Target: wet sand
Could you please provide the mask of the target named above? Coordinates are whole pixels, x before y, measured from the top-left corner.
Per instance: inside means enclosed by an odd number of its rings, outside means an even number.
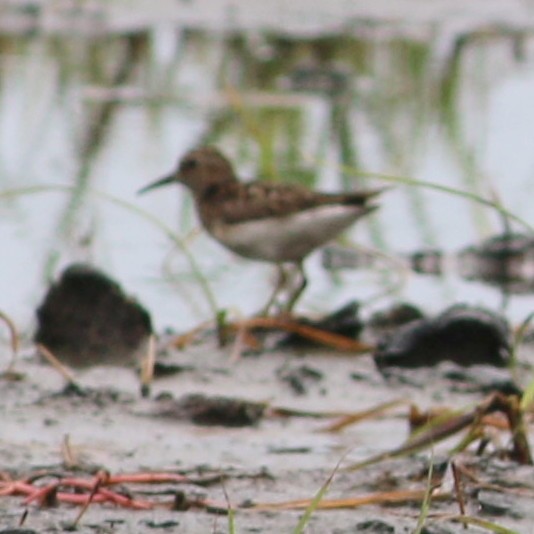
[[[65,384],[57,372],[31,354],[21,357],[16,369],[25,375],[23,381],[2,381],[2,437],[0,444],[2,470],[22,477],[38,469],[65,470],[62,443],[68,434],[75,461],[86,469],[99,467],[113,474],[143,471],[166,471],[225,475],[224,483],[216,482],[205,487],[162,485],[168,490],[183,490],[187,496],[199,496],[224,505],[229,501],[235,507],[245,502],[272,503],[295,499],[311,499],[329,477],[344,454],[342,467],[401,445],[408,435],[408,404],[401,404],[381,416],[368,419],[339,433],[321,432],[333,419],[265,416],[256,426],[237,428],[195,425],[189,421],[156,416],[162,403],[156,398],[176,398],[191,393],[228,396],[297,410],[353,412],[371,408],[389,400],[404,400],[426,410],[435,406],[469,407],[486,396],[476,382],[485,373],[460,370],[464,380],[449,379],[459,368],[444,363],[436,369],[419,369],[387,381],[378,372],[370,356],[342,355],[326,350],[276,350],[231,361],[232,346],[221,349],[210,340],[182,351],[172,350],[162,357],[162,362],[184,365],[184,372],[154,381],[150,399],[140,398],[138,376],[129,368],[95,367],[76,374],[79,383],[91,393],[85,397],[61,394]],[[228,532],[228,518],[202,510],[173,511],[163,509],[139,511],[92,503],[76,529],[80,532]],[[403,459],[390,460],[356,472],[337,472],[325,498],[349,498],[392,489],[425,489],[430,451]],[[421,504],[384,506],[370,505],[348,510],[315,511],[305,532],[412,532],[416,524]],[[30,511],[23,527],[40,532],[58,532],[76,517],[80,508],[62,503],[52,508],[25,507],[21,496],[0,497],[0,527],[13,529],[26,508]],[[297,526],[301,511],[260,511],[239,509],[234,520],[238,532],[288,532]],[[458,462],[477,465],[480,477],[489,479],[498,469],[511,481],[521,472],[532,497],[534,469],[491,458],[491,448],[477,461],[472,452],[460,454]],[[468,501],[468,512],[522,533],[534,532],[533,507],[496,514],[480,512],[480,505],[474,497]],[[443,522],[432,518],[428,532],[464,532],[459,523]],[[431,513],[459,513],[453,499],[431,505]],[[433,459],[442,458],[461,438],[457,436],[435,446]],[[506,445],[508,437],[501,433],[499,442]],[[532,360],[532,354],[525,350],[526,358]],[[134,493],[142,488],[129,486]],[[514,507],[522,500],[516,496]],[[395,530],[379,530],[390,526]]]

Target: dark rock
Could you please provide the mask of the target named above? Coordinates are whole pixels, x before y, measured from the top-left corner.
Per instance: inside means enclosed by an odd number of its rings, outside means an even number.
[[[323,376],[321,372],[314,369],[306,365],[302,365],[295,368],[283,368],[278,370],[277,373],[278,377],[284,382],[288,384],[294,393],[298,395],[302,395],[306,394],[310,382],[316,383],[322,380]]]
[[[389,366],[401,366],[408,367],[431,366],[446,360],[465,366],[480,364],[488,364],[501,367],[506,365],[510,350],[510,334],[508,325],[502,317],[481,308],[455,305],[433,319],[420,319],[401,327],[381,341],[374,356],[378,368]]]
[[[67,268],[62,274],[59,280],[50,287],[44,300],[37,310],[38,327],[34,338],[36,342],[45,346],[58,358],[68,364],[81,367],[98,364],[129,364],[137,360],[146,350],[146,343],[152,331],[150,315],[142,306],[124,294],[119,284],[91,266],[80,264],[76,264]]]

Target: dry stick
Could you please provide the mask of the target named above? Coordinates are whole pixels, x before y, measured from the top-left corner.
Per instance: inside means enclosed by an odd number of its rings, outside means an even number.
[[[187,483],[196,484],[196,481],[187,476],[176,473],[160,472],[140,472],[136,473],[115,475],[110,476],[107,482],[108,486],[125,483],[138,483],[147,484],[170,483],[172,482],[177,483]],[[219,476],[216,480],[220,480]]]
[[[330,509],[348,509],[373,504],[398,504],[421,501],[425,498],[426,490],[398,490],[400,491],[382,492],[373,493],[358,497],[351,498],[331,499],[324,499],[318,504],[317,509],[327,510]],[[273,503],[258,503],[250,509],[267,511],[274,510],[294,510],[307,508],[310,505],[311,499],[304,499]],[[450,499],[450,493],[444,492],[436,492],[432,498],[435,499]]]
[[[465,428],[474,422],[478,414],[471,412],[466,414],[461,414],[453,418],[446,420],[443,424],[436,428],[431,429],[413,438],[408,440],[400,446],[389,451],[386,451],[361,462],[343,468],[344,471],[355,471],[382,461],[387,460],[414,453],[448,437]]]
[[[75,529],[81,518],[85,513],[90,505],[103,482],[105,482],[105,479],[109,477],[108,473],[98,472],[96,479],[90,494],[88,498],[83,506],[71,526]]]
[[[318,343],[330,346],[341,351],[366,352],[373,350],[373,346],[364,343],[339,334],[337,334],[299,323],[295,321],[273,317],[258,317],[239,322],[233,325],[233,328],[243,328],[252,329],[256,328],[275,329],[279,329],[298,334]]]
[[[241,321],[236,324],[236,332],[235,339],[230,356],[229,361],[233,364],[237,363],[240,359],[243,352],[247,345],[246,343],[247,335],[247,329],[243,322]]]
[[[71,371],[68,370],[60,361],[45,345],[38,343],[36,346],[39,352],[54,369],[67,381],[69,385],[79,390],[82,390],[81,386],[79,385]]]
[[[456,496],[457,501],[459,506],[461,516],[465,516],[465,502],[462,484],[461,481],[461,474],[457,468],[455,462],[451,461],[451,466],[453,477]],[[467,529],[467,524],[463,522],[464,529]]]
[[[279,406],[268,406],[268,414],[273,417],[281,417],[285,418],[290,417],[300,417],[320,419],[346,417],[353,415],[354,414],[343,411],[325,411],[303,410]]]
[[[508,397],[500,393],[492,393],[471,412],[452,418],[439,427],[423,433],[413,439],[409,440],[403,445],[388,452],[382,453],[365,461],[344,468],[345,471],[353,471],[381,461],[412,453],[449,436],[470,425],[474,427],[481,423],[484,416],[490,413],[498,411],[504,412],[508,419],[512,433],[513,445],[512,458],[522,465],[532,465],[532,458],[521,412],[519,408],[519,400],[517,396]]]
[[[64,464],[69,468],[71,468],[77,465],[76,459],[71,447],[70,438],[69,434],[65,434],[63,438],[61,449]]]
[[[150,388],[154,375],[154,369],[156,357],[156,346],[154,334],[151,334],[148,341],[147,352],[141,363],[140,377],[141,391],[141,395],[144,399],[150,395]]]
[[[182,334],[173,337],[165,346],[172,347],[172,348],[181,349],[185,348],[193,343],[199,335],[214,325],[212,320],[201,323],[201,324]]]
[[[408,402],[407,400],[401,399],[398,399],[386,402],[372,408],[355,413],[344,415],[337,421],[320,430],[323,432],[338,432],[348,426],[381,414],[389,409]]]

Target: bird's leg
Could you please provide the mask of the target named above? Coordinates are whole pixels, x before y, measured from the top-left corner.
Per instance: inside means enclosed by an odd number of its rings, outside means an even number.
[[[287,274],[284,269],[283,264],[277,264],[277,281],[273,292],[264,308],[259,312],[258,316],[267,316],[270,310],[275,303],[277,297],[280,292],[287,283]]]
[[[305,289],[307,285],[307,279],[304,271],[303,262],[301,261],[296,264],[297,272],[300,278],[299,284],[293,291],[289,298],[284,311],[289,315],[297,301],[300,297]]]

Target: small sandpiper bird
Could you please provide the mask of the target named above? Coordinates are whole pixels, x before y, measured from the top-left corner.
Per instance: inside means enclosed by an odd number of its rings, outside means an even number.
[[[294,264],[300,277],[300,281],[288,298],[284,311],[290,312],[307,285],[302,262],[311,252],[334,238],[358,219],[376,209],[376,205],[369,205],[368,201],[380,193],[381,189],[337,194],[312,191],[298,185],[259,181],[248,183],[239,182],[231,164],[217,149],[210,147],[201,147],[185,154],[174,172],[141,189],[140,193],[173,183],[180,183],[188,187],[193,195],[200,221],[209,234],[223,245],[235,253],[246,258],[274,263],[278,266],[280,275],[278,283],[265,309],[266,314],[274,302],[279,292],[286,284],[287,273],[283,264]]]

